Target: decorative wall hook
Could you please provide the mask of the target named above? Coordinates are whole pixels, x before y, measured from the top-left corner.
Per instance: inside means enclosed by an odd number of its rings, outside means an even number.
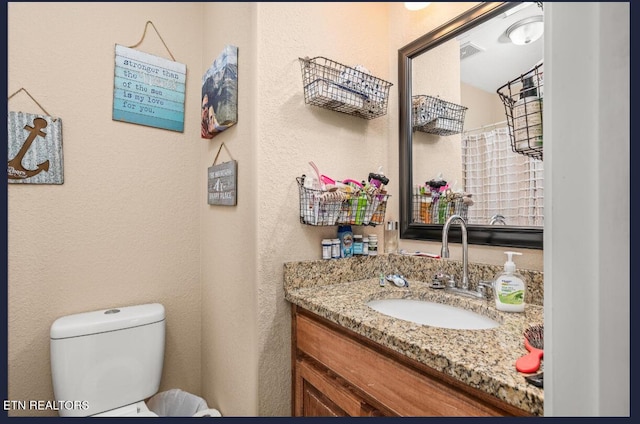
[[[148,26],[151,25],[162,42],[173,61],[176,61],[174,57],[169,49],[167,45],[158,31],[152,21],[147,21],[145,25],[144,31],[142,37],[139,42],[132,46],[129,46],[129,48],[134,48],[140,45],[143,41],[145,37],[147,30]]]
[[[10,100],[21,91],[25,92],[38,107],[47,115],[51,116],[37,100],[24,88],[22,86],[21,88],[9,96],[8,97],[8,101]],[[58,118],[53,118],[54,123],[57,119]]]

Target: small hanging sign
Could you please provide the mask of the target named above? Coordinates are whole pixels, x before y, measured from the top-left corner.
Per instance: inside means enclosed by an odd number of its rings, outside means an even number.
[[[63,184],[62,126],[62,120],[51,116],[31,114],[20,112],[9,112],[8,117],[8,183],[54,184]]]
[[[237,202],[237,161],[234,160],[222,163],[218,165],[214,165],[208,168],[208,204],[215,205],[235,206]]]
[[[113,108],[112,120],[128,122],[180,132],[184,132],[184,114],[186,71],[186,65],[116,44],[115,49],[115,66]]]

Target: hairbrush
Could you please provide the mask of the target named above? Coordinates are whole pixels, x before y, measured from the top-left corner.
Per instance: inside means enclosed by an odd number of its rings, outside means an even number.
[[[543,356],[544,334],[544,329],[543,325],[535,325],[527,328],[523,333],[525,346],[529,353],[519,358],[516,362],[516,369],[521,372],[526,373],[531,373],[535,372],[539,369],[541,360]]]
[[[525,379],[527,382],[537,387],[543,388],[543,372],[537,374],[526,376]]]

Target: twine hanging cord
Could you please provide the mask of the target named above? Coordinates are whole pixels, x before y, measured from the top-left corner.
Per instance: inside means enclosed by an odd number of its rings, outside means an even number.
[[[129,46],[129,48],[134,48],[139,46],[143,41],[146,35],[147,29],[149,25],[150,24],[153,28],[157,34],[164,46],[174,62],[176,61],[173,55],[169,49],[167,45],[158,31],[152,21],[147,21],[145,25],[145,28],[142,37],[139,42],[132,46]]]
[[[232,161],[233,160],[234,160],[229,150],[226,146],[224,142],[222,142],[220,146],[213,162],[212,166],[215,165],[221,150],[224,147],[228,154]]]
[[[20,92],[23,91],[26,93],[47,116],[51,116],[37,100],[24,88],[22,86],[21,88],[9,96],[8,97],[8,101]],[[56,122],[58,118],[53,118],[53,121]]]

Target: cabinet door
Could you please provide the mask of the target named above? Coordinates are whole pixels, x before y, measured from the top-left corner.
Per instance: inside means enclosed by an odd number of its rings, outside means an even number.
[[[303,379],[302,386],[303,405],[302,403],[303,411],[302,416],[309,417],[328,417],[332,416],[336,417],[341,416],[349,416],[340,407],[321,393],[308,381]]]
[[[381,412],[369,405],[343,382],[329,371],[321,368],[304,359],[298,359],[296,363],[295,416],[382,416]]]

